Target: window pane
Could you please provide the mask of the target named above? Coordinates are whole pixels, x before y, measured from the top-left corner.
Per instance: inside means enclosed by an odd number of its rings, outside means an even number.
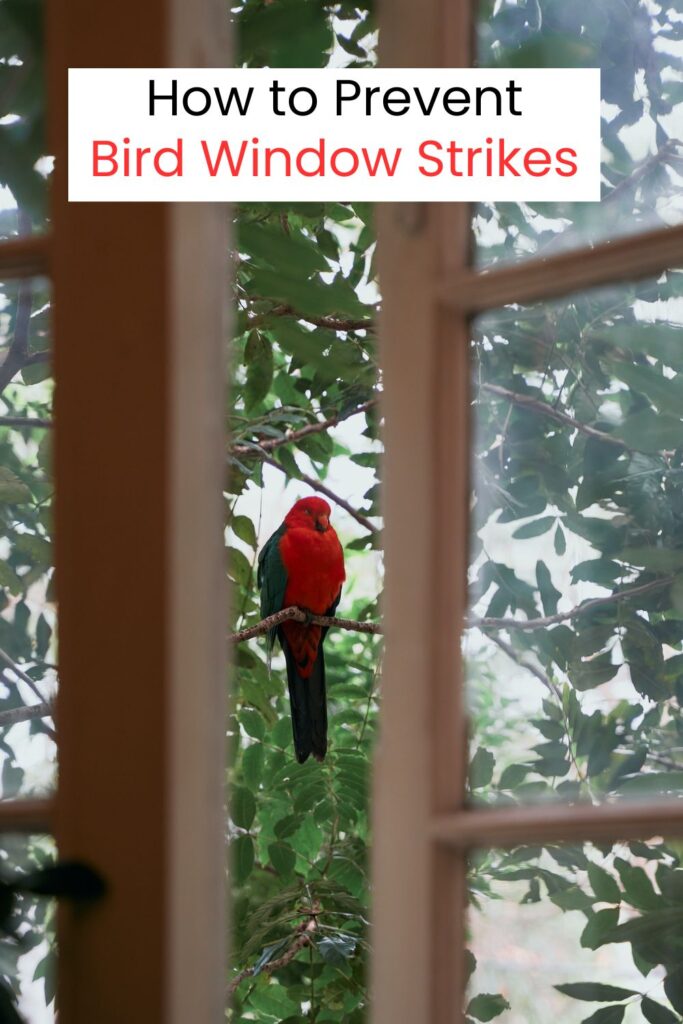
[[[672,270],[656,281],[582,293],[556,303],[501,309],[481,317],[474,324],[473,504],[470,615],[465,646],[473,744],[472,794],[476,801],[503,802],[553,799],[609,800],[683,791],[683,420],[683,309],[681,272]]]
[[[0,284],[0,515],[2,522],[0,549],[0,790],[2,797],[42,793],[53,785],[55,764],[54,723],[49,706],[54,697],[56,682],[55,617],[53,562],[51,541],[53,486],[50,463],[52,384],[50,377],[49,288],[43,279]]]
[[[602,86],[603,187],[601,204],[537,203],[481,204],[474,217],[475,261],[480,264],[522,259],[535,254],[547,255],[565,249],[680,222],[683,218],[681,187],[683,122],[683,82],[680,69],[683,55],[683,20],[676,5],[658,5],[639,0],[612,2],[545,0],[480,0],[475,54],[481,67],[600,67]]]
[[[37,897],[22,891],[22,877],[39,870],[54,862],[54,842],[48,837],[2,834],[0,838],[0,884],[8,882],[16,884],[18,890],[13,899],[11,912],[0,926],[0,1019],[7,1022],[12,1019],[5,1008],[6,1001],[15,1006],[25,1024],[51,1024],[55,1019],[54,995],[55,985],[55,905],[53,900]]]
[[[44,229],[47,212],[47,180],[53,164],[47,152],[45,125],[43,0],[17,0],[0,4],[0,239],[17,235],[25,235]]]
[[[554,1020],[567,1024],[639,1024],[643,1021],[674,1024],[683,1012],[683,976],[681,971],[683,932],[683,869],[680,864],[681,842],[655,839],[647,843],[619,843],[609,846],[582,844],[476,852],[471,859],[468,925],[470,979],[467,992],[468,1020],[500,1019],[507,1024],[546,1024]]]

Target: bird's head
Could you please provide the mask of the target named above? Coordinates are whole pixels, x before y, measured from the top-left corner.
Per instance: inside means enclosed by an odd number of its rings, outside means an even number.
[[[301,499],[296,502],[285,518],[285,522],[288,527],[304,528],[324,533],[330,528],[330,521],[331,509],[327,502],[320,498],[312,496]]]

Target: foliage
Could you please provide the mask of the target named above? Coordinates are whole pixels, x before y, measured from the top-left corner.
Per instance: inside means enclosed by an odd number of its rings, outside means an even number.
[[[333,629],[326,639],[331,748],[325,763],[295,763],[283,662],[277,657],[269,673],[264,640],[236,646],[236,701],[231,719],[230,822],[234,933],[232,1020],[356,1022],[365,1019],[369,848],[368,800],[369,766],[376,720],[381,651],[379,639]],[[227,499],[235,629],[260,620],[255,571],[260,517],[250,495],[264,484],[264,465],[255,446],[261,441],[285,442],[287,433],[335,417],[342,419],[375,398],[378,379],[375,345],[374,240],[370,210],[365,204],[261,204],[239,208],[236,225],[238,333],[235,339],[231,426],[234,445]],[[253,65],[302,66],[326,64],[333,48],[353,67],[368,63],[373,17],[361,3],[325,5],[306,1],[281,4],[245,3],[236,17],[244,62]],[[366,452],[349,451],[340,432],[323,430],[278,446],[269,453],[287,479],[300,482],[302,474],[325,481],[331,466],[353,462],[365,469],[369,478],[363,513],[377,517],[377,415],[374,406],[355,416]],[[339,612],[357,619],[377,617],[376,593],[353,595],[355,579],[378,537],[353,521],[342,532],[350,578]],[[272,498],[266,489],[261,497],[265,506]]]

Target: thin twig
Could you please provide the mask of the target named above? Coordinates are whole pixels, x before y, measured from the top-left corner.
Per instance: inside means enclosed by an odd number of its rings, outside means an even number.
[[[0,660],[4,662],[7,667],[22,681],[28,686],[41,702],[44,700],[43,695],[32,678],[19,666],[12,659],[1,647],[0,650]]]
[[[363,622],[344,618],[315,615],[310,615],[296,606],[291,606],[263,619],[253,626],[229,635],[228,639],[230,643],[239,643],[264,634],[285,622],[290,620],[298,622],[319,625],[325,627],[339,628],[366,634],[377,635],[382,634],[383,630],[381,625],[371,622]]]
[[[323,494],[353,517],[356,521],[372,534],[379,534],[379,530],[366,516],[356,510],[344,499],[340,497],[322,482],[301,471],[297,471],[297,479],[307,484],[315,490]],[[264,454],[261,459],[287,476],[289,471],[276,460]]]
[[[662,162],[666,163],[671,157],[675,156],[678,143],[670,138],[658,151],[650,156],[638,166],[634,170],[631,175],[623,179],[607,193],[602,200],[603,204],[611,202],[622,193],[637,186],[642,178],[646,176]]]
[[[0,728],[15,724],[20,722],[27,721],[38,718],[53,717],[54,713],[52,705],[47,702],[43,702],[33,705],[29,705],[0,711]]]
[[[539,412],[546,417],[569,427],[597,440],[617,446],[624,450],[631,451],[629,447],[621,440],[613,435],[590,426],[550,406],[546,403],[531,396],[520,394],[498,385],[487,383],[482,383],[480,388],[516,404]]]
[[[0,416],[0,427],[21,428],[43,428],[48,429],[54,426],[53,420],[37,417],[5,416]]]
[[[530,619],[475,617],[470,618],[467,623],[467,628],[533,630],[550,626],[573,619],[597,608],[608,606],[612,603],[643,595],[668,585],[672,582],[672,577],[666,577],[649,583],[630,588],[606,596],[588,600],[565,612],[560,612],[553,615]]]
[[[503,651],[512,660],[522,668],[528,671],[532,674],[553,694],[562,702],[562,696],[560,691],[556,684],[538,667],[528,661],[509,644],[498,636],[487,634],[487,637]]]
[[[580,769],[572,743],[572,738],[569,720],[565,710],[562,694],[556,683],[539,668],[528,661],[509,644],[497,636],[487,634],[489,639],[505,652],[507,656],[522,668],[534,675],[557,699],[559,703],[559,709],[562,715],[568,753],[580,782],[590,787],[586,774]]]
[[[236,444],[232,446],[231,453],[242,458],[254,457],[262,458],[264,452],[270,452],[286,444],[295,443],[308,436],[323,432],[356,415],[364,413],[377,404],[380,399],[376,398],[339,413],[327,419],[310,424],[296,430],[288,430],[282,438],[262,439],[253,444]]]

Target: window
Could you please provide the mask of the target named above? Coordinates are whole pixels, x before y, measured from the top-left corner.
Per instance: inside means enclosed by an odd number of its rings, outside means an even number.
[[[612,98],[639,83],[633,110],[606,109],[605,202],[571,210],[410,206],[383,207],[380,222],[380,271],[384,304],[386,578],[383,725],[376,762],[374,960],[375,1021],[464,1020],[467,996],[470,1018],[492,1019],[505,1009],[500,986],[529,1000],[528,984],[537,984],[536,1012],[579,1021],[601,1006],[594,987],[577,1010],[575,981],[615,983],[611,945],[589,959],[586,977],[551,977],[552,922],[546,925],[545,947],[531,946],[534,911],[572,906],[608,929],[644,912],[632,889],[637,874],[663,907],[682,820],[679,781],[653,760],[607,782],[604,768],[629,755],[629,731],[602,716],[592,744],[562,746],[562,766],[551,738],[537,734],[533,753],[528,741],[533,710],[519,698],[542,700],[544,683],[559,678],[576,717],[593,715],[588,687],[616,676],[653,722],[667,698],[645,688],[673,684],[675,641],[667,605],[620,593],[632,587],[667,588],[662,559],[649,549],[668,545],[660,526],[637,553],[621,543],[608,554],[595,537],[579,539],[572,557],[577,606],[600,594],[624,616],[616,623],[592,605],[576,615],[601,630],[580,647],[572,614],[565,670],[545,647],[553,622],[520,631],[517,622],[571,610],[571,591],[561,585],[542,531],[597,504],[605,532],[616,529],[615,516],[634,507],[614,479],[633,465],[633,453],[654,444],[650,429],[666,427],[665,405],[675,388],[674,368],[648,349],[647,338],[664,326],[683,254],[683,234],[676,224],[676,163],[668,163],[681,113],[664,82],[676,79],[678,29],[663,10],[632,3],[632,19],[618,17],[610,5],[484,4],[393,5],[381,28],[381,61],[387,66],[455,66],[495,60],[504,66],[600,64]],[[534,767],[520,793],[497,785],[505,760],[493,771],[484,716],[477,713],[477,682],[487,694],[516,697],[516,705],[496,708],[493,728],[502,722]],[[602,375],[597,412],[569,403],[577,428],[558,394],[571,371],[561,367],[580,331],[562,319],[579,308],[596,329],[582,351]],[[670,934],[661,934],[657,951],[633,945],[642,965],[660,964],[656,990],[642,1001],[642,1014],[671,1013],[648,1004],[649,998],[679,1007]],[[612,435],[591,442],[614,447],[619,470],[602,476],[603,492],[585,493],[592,476],[574,463],[587,447],[582,422]],[[482,874],[507,881],[512,913],[467,915],[468,883],[475,896]],[[548,472],[569,462],[574,480],[536,485],[543,470],[523,463],[526,436],[547,439]],[[606,995],[615,1021],[641,1002],[645,984],[636,992],[614,990]],[[550,897],[554,865],[535,859],[529,847],[554,851],[568,896]],[[492,948],[492,935],[508,935],[518,958],[505,976]],[[501,514],[494,489],[510,487],[525,514]],[[643,649],[631,640],[641,626],[661,664],[654,676]],[[478,650],[496,676],[492,686],[461,651]],[[512,880],[518,849],[526,848],[526,882]],[[645,50],[629,52],[628,34],[637,22]],[[505,358],[510,362],[508,394],[496,392]],[[644,109],[650,118],[645,153],[638,151]],[[550,366],[546,350],[535,364],[532,339],[554,350]],[[479,962],[472,986],[465,935]],[[657,451],[677,447],[680,425],[674,410],[674,442],[656,444]],[[508,1019],[532,1020],[520,999]],[[552,488],[572,498],[561,509],[551,502]],[[656,728],[678,712],[671,688],[668,707]],[[523,937],[510,931],[512,920],[532,922]],[[659,734],[647,750],[666,759]],[[514,586],[489,610],[506,579]],[[586,948],[599,948],[597,932],[585,937]],[[590,392],[579,370],[570,383]],[[492,549],[481,553],[483,526]],[[662,501],[668,505],[672,489],[662,484]],[[467,773],[468,742],[475,759]],[[539,560],[541,577],[528,583]],[[482,629],[490,641],[477,648]]]
[[[47,151],[56,155],[49,224],[33,234],[0,225],[0,277],[16,308],[29,283],[48,281],[54,297],[55,377],[56,581],[59,609],[58,783],[54,796],[27,795],[17,775],[16,799],[0,802],[3,849],[23,846],[14,836],[55,836],[60,856],[87,861],[107,879],[109,897],[88,911],[65,905],[60,915],[58,984],[61,1015],[69,1024],[210,1021],[224,1016],[222,747],[225,628],[221,479],[224,467],[222,366],[225,238],[223,211],[207,206],[69,206],[66,201],[66,67],[222,65],[224,11],[212,4],[122,3],[96,11],[80,0],[54,0],[48,12],[49,104]],[[471,736],[480,774],[468,773],[467,675],[457,622],[533,615],[530,602],[478,610],[491,588],[468,591],[471,535],[479,530],[471,510],[472,455],[478,430],[488,453],[495,418],[514,419],[522,395],[554,412],[534,411],[559,426],[581,417],[549,402],[549,377],[525,375],[526,393],[483,375],[490,406],[480,406],[472,423],[472,338],[494,354],[511,306],[517,324],[523,306],[555,324],[569,305],[617,293],[639,322],[662,278],[683,265],[683,233],[666,189],[655,203],[659,226],[646,218],[653,175],[665,166],[667,190],[675,181],[677,151],[671,147],[654,165],[631,158],[610,181],[619,214],[576,226],[579,211],[533,211],[515,224],[512,210],[475,211],[456,205],[405,204],[380,208],[385,439],[386,579],[382,741],[376,757],[374,871],[374,1015],[378,1024],[424,1021],[446,1024],[463,1017],[468,965],[465,947],[468,870],[514,874],[508,851],[522,843],[553,848],[567,872],[585,872],[597,900],[613,910],[614,895],[640,884],[640,901],[652,899],[646,881],[635,882],[623,852],[654,835],[675,841],[683,829],[678,780],[655,778],[656,800],[575,799],[575,789],[553,790],[554,800],[492,800],[484,733]],[[487,20],[506,17],[513,51],[539,40],[556,46],[564,4],[486,4],[478,23],[471,3],[396,0],[383,14],[381,47],[384,66],[458,66],[499,55],[486,32]],[[620,452],[635,449],[632,416],[659,410],[670,373],[654,372],[660,359],[648,348],[644,360],[624,359],[611,338],[624,327],[623,313],[602,325],[601,352],[613,368],[605,389],[630,434],[620,436]],[[479,633],[496,636],[506,669],[521,687],[540,686],[534,648],[479,620]],[[642,543],[624,583],[605,563],[589,570],[630,589],[655,584],[662,565],[642,563]],[[561,506],[523,516],[521,542],[534,541],[534,518],[552,518],[553,537],[565,536]],[[655,895],[673,893],[675,865],[666,850],[657,860]],[[556,587],[537,577],[533,601],[545,600],[541,618],[552,618]],[[591,28],[605,43],[597,58],[619,68],[619,53],[608,54],[610,19]],[[607,650],[604,642],[576,658],[589,673]],[[636,172],[641,217],[621,203]],[[615,847],[626,867],[603,868],[602,849]],[[533,862],[528,901],[548,864]],[[664,964],[675,939],[668,930],[656,954]],[[489,943],[479,920],[472,924],[474,948]],[[548,251],[537,237],[546,231],[565,238]],[[598,443],[615,431],[587,420]],[[500,965],[483,963],[495,989]],[[580,782],[568,757],[568,782]]]

